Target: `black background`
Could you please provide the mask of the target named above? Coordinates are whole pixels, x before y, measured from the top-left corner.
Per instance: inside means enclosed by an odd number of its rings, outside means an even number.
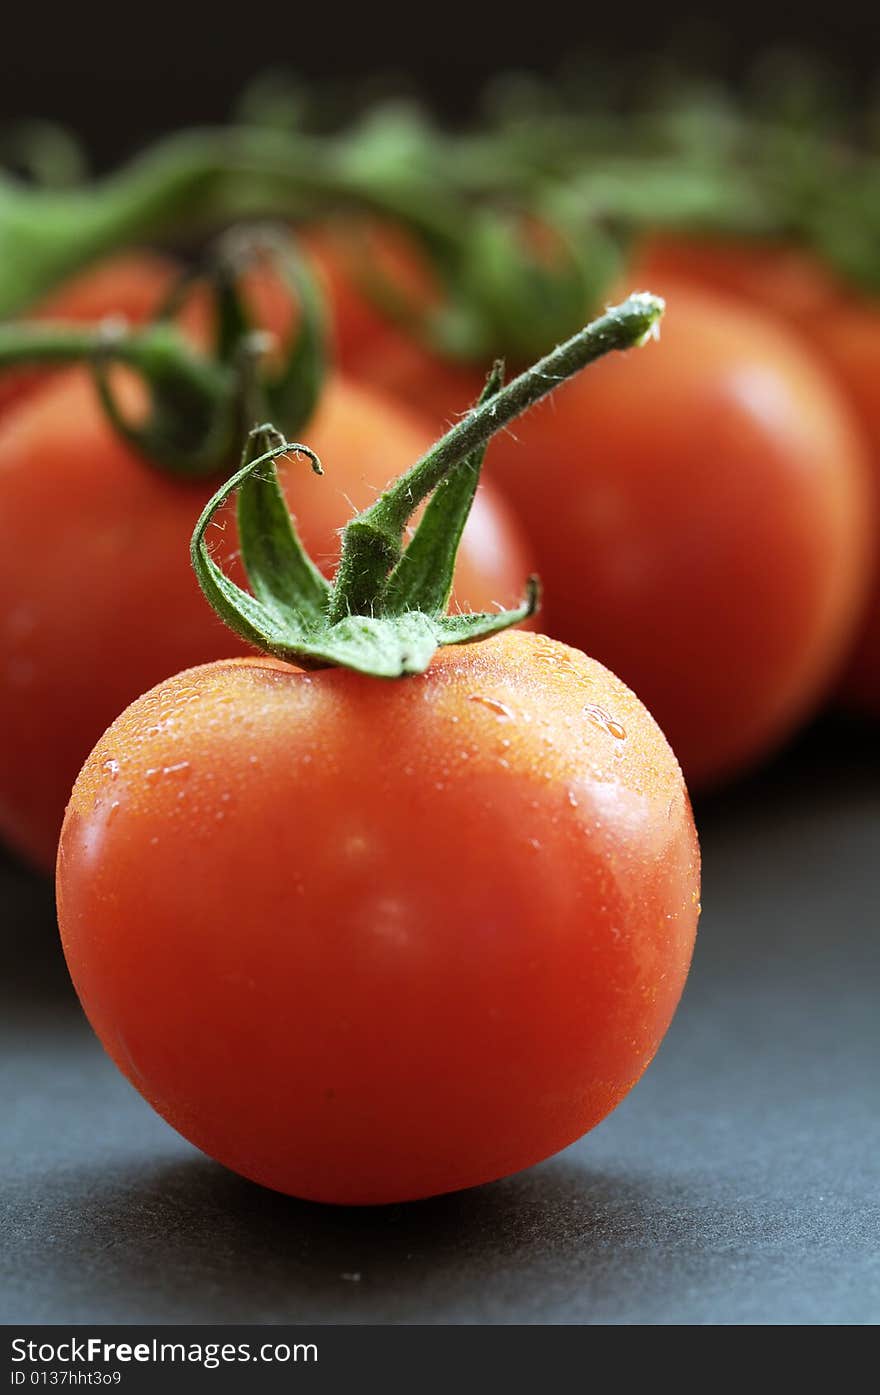
[[[551,73],[575,53],[607,55],[609,64],[672,52],[691,57],[710,70],[740,79],[756,53],[771,48],[800,48],[828,60],[853,88],[861,91],[877,77],[880,23],[864,3],[804,0],[795,7],[777,0],[745,0],[722,8],[683,2],[553,6],[479,5],[456,0],[418,6],[274,4],[253,0],[242,6],[191,6],[163,1],[142,6],[10,6],[4,18],[0,120],[29,115],[58,119],[78,129],[98,167],[106,167],[157,133],[177,125],[225,120],[245,81],[270,68],[284,68],[319,86],[327,82],[347,90],[367,78],[420,93],[450,119],[468,115],[486,75],[507,69],[531,69]]]

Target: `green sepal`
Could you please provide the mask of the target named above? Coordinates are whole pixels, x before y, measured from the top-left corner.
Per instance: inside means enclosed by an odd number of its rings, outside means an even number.
[[[262,604],[284,618],[294,614],[303,631],[318,627],[323,620],[331,586],[303,549],[285,500],[271,453],[289,449],[285,440],[271,425],[266,424],[251,431],[250,440],[255,454],[264,459],[270,453],[271,468],[261,471],[250,469],[250,458],[238,475],[237,517],[242,561],[255,596]],[[323,473],[320,463],[312,454],[312,469],[319,474]]]
[[[322,298],[315,279],[296,251],[293,240],[276,229],[261,227],[232,231],[219,240],[205,270],[185,273],[171,291],[150,330],[149,353],[140,352],[136,366],[150,392],[150,409],[142,422],[126,419],[113,386],[110,365],[120,357],[120,334],[111,322],[105,330],[106,342],[91,358],[100,401],[115,431],[150,462],[178,475],[194,477],[228,472],[234,464],[243,431],[269,411],[290,435],[299,431],[312,414],[320,396],[326,370],[326,326]],[[299,327],[279,369],[274,375],[264,365],[267,336],[252,326],[240,284],[243,269],[260,256],[269,259],[300,310]],[[173,322],[194,285],[206,279],[212,291],[216,319],[213,355],[201,354],[192,349]]]
[[[298,432],[312,417],[320,398],[327,370],[327,348],[329,331],[325,302],[316,279],[290,238],[267,232],[266,237],[273,265],[299,308],[300,320],[294,339],[287,351],[281,368],[274,376],[266,375],[263,391],[273,420],[281,421],[288,432]]]
[[[215,474],[229,467],[241,429],[234,375],[226,364],[194,352],[173,325],[158,322],[151,327],[149,357],[142,353],[136,367],[149,392],[149,407],[143,421],[130,421],[122,411],[112,380],[113,363],[132,361],[122,342],[128,331],[119,331],[112,321],[97,331],[105,339],[93,352],[90,364],[101,404],[115,432],[149,462],[181,477],[197,477]]]
[[[330,589],[303,551],[278,482],[275,461],[279,456],[298,452],[307,456],[316,472],[322,471],[317,455],[306,446],[289,443],[268,424],[253,431],[246,446],[244,464],[213,495],[200,516],[191,540],[191,562],[204,595],[225,623],[248,642],[276,654],[303,639],[309,625],[319,625],[325,593]],[[238,514],[239,540],[244,567],[256,595],[248,593],[231,580],[212,559],[206,540],[207,530],[217,512],[237,490],[245,492],[245,503],[239,499]],[[273,442],[266,451],[252,459],[251,445],[267,437]],[[274,575],[269,575],[270,566],[278,569]]]
[[[528,599],[519,609],[491,614],[442,615],[411,609],[393,616],[351,614],[333,622],[328,616],[331,587],[302,549],[278,481],[275,461],[282,455],[305,452],[317,473],[323,473],[317,457],[305,446],[289,443],[268,423],[251,431],[243,465],[214,495],[203,512],[194,531],[191,548],[192,563],[202,591],[218,615],[242,638],[267,653],[305,667],[341,666],[376,677],[396,678],[425,671],[439,646],[481,639],[519,622],[533,612],[537,599],[537,587],[530,583]],[[210,556],[206,532],[216,513],[238,490],[237,517],[241,558],[252,592],[247,592],[230,579]],[[500,385],[498,370],[491,380]],[[252,459],[252,451],[267,446]]]
[[[422,673],[426,670],[441,642],[432,619],[417,612],[391,619],[368,616],[352,616],[328,625],[324,631],[279,655],[305,666],[342,666],[373,677],[396,678]]]
[[[527,361],[570,335],[580,326],[585,310],[596,301],[593,275],[585,275],[586,256],[582,258],[575,239],[564,238],[560,228],[554,229],[555,245],[551,256],[530,245],[524,217],[484,207],[473,214],[462,228],[461,242],[447,268],[445,280],[446,300],[428,324],[426,338],[441,352],[460,359],[485,359],[492,354],[503,353],[517,361]],[[580,228],[580,242],[587,240],[585,230]],[[600,298],[609,282],[603,279]]]
[[[448,614],[436,619],[435,624],[440,644],[444,646],[474,642],[490,637],[525,621],[537,612],[540,602],[540,585],[537,577],[533,576],[527,579],[525,598],[519,607],[493,612]]]
[[[253,327],[247,314],[238,284],[238,265],[225,263],[222,259],[211,278],[214,295],[216,317],[215,336],[215,355],[222,363],[235,364],[243,342],[252,331]]]
[[[323,299],[316,277],[298,251],[294,238],[284,230],[267,224],[232,229],[218,243],[209,279],[213,288],[217,312],[217,357],[234,364],[252,327],[240,285],[243,271],[262,260],[270,265],[299,311],[299,322],[291,344],[285,349],[280,368],[273,372],[261,364],[258,385],[259,397],[268,414],[289,433],[297,433],[312,416],[320,397],[327,369],[328,322]]]
[[[455,553],[473,499],[485,447],[490,438],[563,380],[603,354],[635,347],[653,336],[664,307],[661,299],[641,292],[608,311],[506,386],[500,364],[495,366],[479,402],[418,461],[345,527],[337,574],[330,586],[303,552],[278,482],[275,462],[280,455],[299,452],[308,455],[319,473],[321,463],[308,447],[288,443],[268,424],[252,431],[241,467],[214,495],[198,520],[191,544],[192,563],[201,588],[217,613],[236,633],[265,652],[306,667],[334,665],[377,677],[396,678],[425,671],[439,647],[482,640],[530,617],[538,606],[538,583],[532,577],[523,603],[515,609],[473,614],[445,614]],[[205,536],[212,519],[235,491],[239,491],[238,524],[241,558],[252,591],[246,592],[222,572],[210,555]],[[405,552],[401,543],[407,521],[426,498],[429,505]],[[269,441],[269,448],[250,458]]]
[[[446,611],[452,591],[457,552],[477,489],[486,449],[484,445],[464,459],[457,470],[445,476],[436,487],[412,538],[388,577],[380,602],[381,614],[398,615],[415,610],[438,617]],[[498,360],[490,372],[478,403],[485,403],[500,390],[504,380],[504,365]]]

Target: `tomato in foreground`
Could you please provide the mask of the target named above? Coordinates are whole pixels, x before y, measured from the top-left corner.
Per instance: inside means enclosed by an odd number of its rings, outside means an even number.
[[[70,971],[92,1025],[118,1067],[175,1129],[228,1167],[279,1191],[336,1204],[402,1201],[482,1183],[535,1163],[575,1140],[612,1110],[650,1063],[674,1011],[688,970],[698,913],[698,850],[688,799],[677,763],[658,727],[635,696],[599,664],[544,636],[512,632],[481,644],[440,651],[424,676],[388,683],[338,668],[310,674],[269,658],[222,662],[180,674],[133,703],[98,743],[76,784],[62,835],[58,866],[59,921]]]
[[[5,750],[0,777],[0,835],[38,866],[52,868],[66,800],[82,761],[109,722],[135,697],[172,672],[246,648],[223,628],[203,601],[189,566],[188,545],[193,523],[217,483],[177,481],[147,464],[118,437],[104,416],[88,373],[73,369],[9,413],[0,427],[0,564],[2,668],[0,714]],[[284,472],[289,501],[304,537],[324,570],[331,570],[339,551],[338,533],[355,508],[369,504],[388,479],[428,449],[433,435],[416,415],[338,376],[329,380],[308,430],[309,439],[326,464],[326,479],[317,482],[300,462]],[[479,493],[459,557],[455,603],[475,610],[513,602],[531,561],[507,508],[488,487]],[[225,532],[214,530],[219,555],[235,553],[235,522],[230,518]]]
[[[660,282],[670,304],[659,342],[650,354],[610,358],[569,384],[490,445],[487,474],[515,507],[535,547],[546,598],[542,623],[552,634],[598,657],[637,691],[664,729],[691,785],[709,786],[751,765],[786,737],[818,704],[836,679],[866,605],[872,557],[873,503],[863,441],[846,402],[827,375],[795,337],[759,313],[669,278]]]
[[[875,536],[878,544],[872,597],[843,677],[843,696],[854,705],[880,716],[880,390],[880,301],[843,285],[817,258],[800,249],[784,246],[667,237],[652,239],[644,250],[641,264],[646,274],[660,284],[670,274],[732,294],[774,313],[802,335],[809,348],[831,373],[856,413],[870,446],[874,488]]]

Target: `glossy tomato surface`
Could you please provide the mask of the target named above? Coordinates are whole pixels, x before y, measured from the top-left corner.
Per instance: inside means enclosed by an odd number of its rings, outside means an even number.
[[[542,624],[551,633],[594,654],[628,682],[655,715],[680,759],[689,783],[711,784],[748,766],[778,743],[815,707],[837,675],[866,602],[872,546],[871,491],[864,445],[847,403],[800,341],[764,316],[703,291],[666,280],[667,310],[658,344],[599,362],[491,443],[488,474],[516,507],[537,550],[545,600]]]
[[[677,763],[655,722],[635,696],[600,664],[543,636],[519,632],[441,653],[423,677],[388,682],[336,669],[307,674],[267,658],[223,662],[180,674],[133,703],[97,744],[77,781],[61,839],[57,878],[60,927],[70,971],[91,1024],[119,1068],[165,1119],[211,1156],[253,1180],[297,1196],[333,1203],[390,1203],[478,1184],[528,1166],[572,1142],[612,1110],[650,1063],[675,1009],[687,974],[699,910],[699,854],[688,798]]]
[[[873,592],[843,677],[843,695],[855,705],[880,716],[880,389],[880,299],[844,284],[812,254],[783,246],[666,237],[654,239],[645,247],[641,258],[645,277],[657,281],[671,274],[733,294],[777,315],[801,334],[806,345],[830,371],[854,409],[869,445],[873,480],[876,547]]]
[[[0,773],[0,835],[38,865],[52,867],[64,808],[80,764],[105,727],[137,695],[182,668],[241,651],[242,645],[218,621],[201,595],[189,565],[189,541],[196,519],[217,483],[184,484],[147,465],[118,439],[104,418],[87,373],[73,370],[10,413],[0,427],[0,562],[2,669],[0,708],[5,754]],[[338,377],[330,381],[304,437],[325,461],[325,477],[313,477],[304,459],[292,459],[283,472],[288,497],[306,543],[329,572],[338,554],[338,532],[355,509],[369,504],[389,479],[411,465],[431,444],[432,432],[416,416]],[[477,611],[517,603],[533,564],[504,505],[482,490],[465,531],[453,603]],[[233,518],[211,531],[218,561],[233,555],[237,544]]]

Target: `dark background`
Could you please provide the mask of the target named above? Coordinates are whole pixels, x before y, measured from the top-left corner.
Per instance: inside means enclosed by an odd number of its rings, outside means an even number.
[[[575,52],[608,56],[610,64],[669,53],[690,57],[701,67],[741,80],[756,52],[772,48],[799,48],[822,56],[860,91],[877,78],[880,24],[865,3],[804,0],[796,6],[776,0],[746,0],[720,7],[679,2],[552,6],[483,5],[454,0],[434,5],[271,4],[258,0],[238,6],[172,4],[165,0],[147,5],[110,8],[11,6],[4,20],[0,121],[27,115],[53,118],[70,124],[81,134],[97,167],[106,167],[158,132],[178,125],[224,120],[249,77],[280,66],[316,84],[336,84],[346,92],[369,76],[381,86],[409,87],[453,120],[467,115],[486,76],[504,69],[532,69],[550,74]]]

